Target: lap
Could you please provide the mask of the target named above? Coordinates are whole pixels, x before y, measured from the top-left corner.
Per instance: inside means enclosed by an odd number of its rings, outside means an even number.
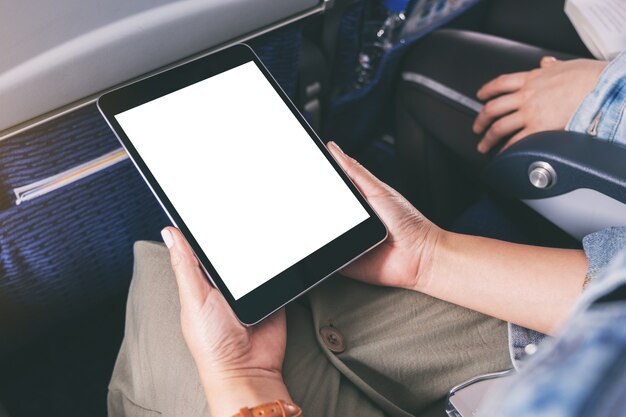
[[[168,416],[203,417],[209,416],[206,400],[193,359],[184,342],[179,319],[180,307],[175,279],[169,263],[169,254],[163,245],[149,242],[138,242],[135,246],[135,266],[127,306],[125,334],[109,387],[109,417]],[[302,407],[306,415],[342,416],[351,415],[374,417],[383,416],[382,412],[329,362],[316,344],[310,310],[301,304],[293,303],[287,308],[288,344],[283,373],[292,398]]]
[[[314,290],[310,296],[314,322],[317,329],[331,326],[343,335],[346,350],[336,354],[326,347],[318,331],[319,344],[333,364],[389,414],[398,415],[405,413],[419,415],[433,403],[443,398],[454,385],[477,375],[511,368],[508,350],[507,328],[504,322],[414,291],[372,286],[343,277],[335,277]]]
[[[410,415],[431,410],[451,386],[477,374],[509,367],[505,325],[497,320],[413,292],[372,287],[339,277],[330,279],[311,294],[308,304],[293,302],[287,308],[288,342],[283,374],[292,398],[303,407],[306,415],[357,415],[361,416]],[[185,345],[180,328],[178,294],[167,251],[161,244],[140,242],[135,245],[135,269],[128,300],[125,335],[109,388],[109,416],[145,416],[162,415],[208,416],[207,404],[193,360]],[[325,343],[319,329],[331,326],[343,335],[346,346],[342,353],[333,353]]]

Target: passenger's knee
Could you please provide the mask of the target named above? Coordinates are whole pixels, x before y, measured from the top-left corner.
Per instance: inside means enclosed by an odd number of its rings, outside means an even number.
[[[165,302],[169,304],[172,300],[178,301],[176,282],[170,262],[169,254],[167,248],[162,244],[156,242],[144,241],[139,241],[134,244],[134,267],[132,280],[129,292],[129,303],[138,308],[140,308],[144,303],[148,303],[152,306]]]

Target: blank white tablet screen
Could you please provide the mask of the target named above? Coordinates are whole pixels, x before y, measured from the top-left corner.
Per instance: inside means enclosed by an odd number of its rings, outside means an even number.
[[[236,300],[240,298],[365,220],[370,216],[330,164],[255,64],[250,62],[116,115],[116,119]]]

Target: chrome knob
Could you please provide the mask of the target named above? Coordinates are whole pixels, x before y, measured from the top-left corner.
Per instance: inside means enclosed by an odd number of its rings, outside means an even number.
[[[549,163],[541,161],[538,161],[531,164],[528,171],[529,180],[532,185],[537,188],[542,189],[546,189],[550,188],[556,184],[557,176],[555,171]]]

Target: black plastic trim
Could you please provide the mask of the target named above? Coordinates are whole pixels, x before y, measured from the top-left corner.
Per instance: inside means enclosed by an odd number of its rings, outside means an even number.
[[[508,150],[494,158],[485,169],[482,176],[484,181],[499,192],[522,200],[543,199],[560,195],[582,188],[592,189],[626,204],[626,146],[595,138],[589,135],[564,131],[550,131],[532,135],[512,146]],[[528,167],[535,161],[549,162],[557,173],[557,183],[549,189],[538,189],[529,182]]]

